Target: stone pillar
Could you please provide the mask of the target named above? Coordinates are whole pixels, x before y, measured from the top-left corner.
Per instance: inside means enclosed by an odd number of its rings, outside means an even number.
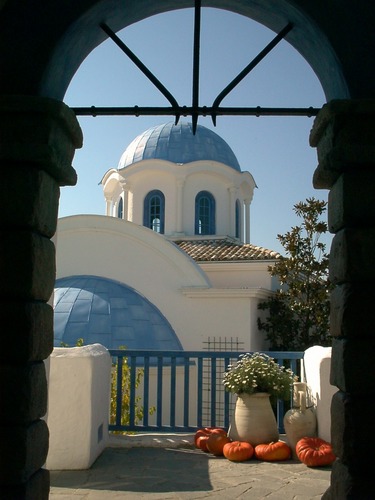
[[[0,96],[0,163],[1,171],[0,194],[0,311],[1,333],[0,368],[0,498],[15,499],[31,498],[41,500],[48,498],[49,490],[49,472],[42,467],[46,460],[48,449],[48,428],[43,418],[47,408],[47,383],[43,360],[49,356],[53,347],[53,311],[51,306],[47,303],[53,291],[55,278],[55,248],[51,238],[55,234],[58,212],[59,186],[76,184],[76,173],[70,165],[76,148],[82,146],[82,134],[75,116],[69,108],[60,102],[45,98],[24,96]]]
[[[331,384],[339,388],[332,398],[331,409],[331,433],[333,446],[337,459],[333,466],[330,487],[322,498],[329,499],[368,499],[374,496],[373,461],[368,455],[375,445],[374,421],[372,407],[375,396],[375,375],[374,364],[375,342],[374,330],[375,320],[375,268],[373,260],[375,245],[375,100],[332,101],[323,108],[317,117],[312,130],[310,141],[317,149],[319,163],[314,176],[314,187],[329,189],[328,222],[330,231],[335,234],[330,253],[330,278],[335,285],[331,300],[331,325],[332,343]]]

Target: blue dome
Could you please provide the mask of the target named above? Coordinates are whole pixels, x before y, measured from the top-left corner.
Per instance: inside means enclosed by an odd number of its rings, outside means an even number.
[[[110,349],[117,349],[123,346],[134,349],[182,350],[182,345],[168,321],[155,306],[133,289],[121,283],[105,278],[93,276],[72,276],[56,280],[54,295],[54,345],[59,348],[62,342],[71,347],[76,345],[77,339],[83,338],[85,344],[99,343]]]
[[[193,135],[191,123],[179,123],[176,125],[172,122],[166,124],[162,124],[147,130],[134,139],[124,152],[120,160],[118,168],[120,169],[146,159],[160,159],[183,164],[199,160],[217,161],[225,164],[240,172],[241,169],[237,159],[230,147],[219,135],[205,127],[198,125],[197,130],[195,135]]]

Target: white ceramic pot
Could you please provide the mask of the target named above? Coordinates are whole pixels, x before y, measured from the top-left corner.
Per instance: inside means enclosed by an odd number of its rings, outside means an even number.
[[[238,395],[234,413],[228,433],[229,437],[234,440],[250,442],[253,446],[278,441],[279,435],[276,419],[270,401],[270,395],[267,393],[256,393],[252,394],[244,394]]]

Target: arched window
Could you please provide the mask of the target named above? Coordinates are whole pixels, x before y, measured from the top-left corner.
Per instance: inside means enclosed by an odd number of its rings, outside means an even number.
[[[200,235],[215,235],[215,200],[211,193],[206,191],[202,191],[197,194],[195,201],[195,234]]]
[[[241,238],[241,204],[239,200],[237,198],[235,208],[235,237],[237,238]]]
[[[157,190],[153,190],[148,193],[145,198],[144,203],[144,210],[143,225],[149,228],[158,233],[164,234],[165,203],[165,199],[164,195],[161,191]]]
[[[123,218],[123,199],[121,196],[118,203],[117,212],[117,217],[121,219]]]

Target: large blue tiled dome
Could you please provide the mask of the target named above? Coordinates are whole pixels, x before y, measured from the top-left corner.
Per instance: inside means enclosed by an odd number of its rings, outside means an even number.
[[[153,127],[144,132],[134,139],[124,152],[120,160],[118,168],[120,169],[146,159],[160,159],[183,164],[199,160],[215,161],[223,163],[238,171],[241,171],[238,161],[232,150],[229,146],[221,137],[211,130],[201,125],[197,125],[197,130],[195,135],[193,135],[191,123],[180,122],[176,125],[172,122]]]
[[[56,280],[54,295],[54,345],[59,348],[62,342],[73,348],[79,338],[83,338],[85,344],[99,343],[110,349],[117,349],[123,346],[132,349],[182,350],[182,345],[168,321],[154,305],[133,289],[121,283],[105,278],[93,276],[72,276]]]

